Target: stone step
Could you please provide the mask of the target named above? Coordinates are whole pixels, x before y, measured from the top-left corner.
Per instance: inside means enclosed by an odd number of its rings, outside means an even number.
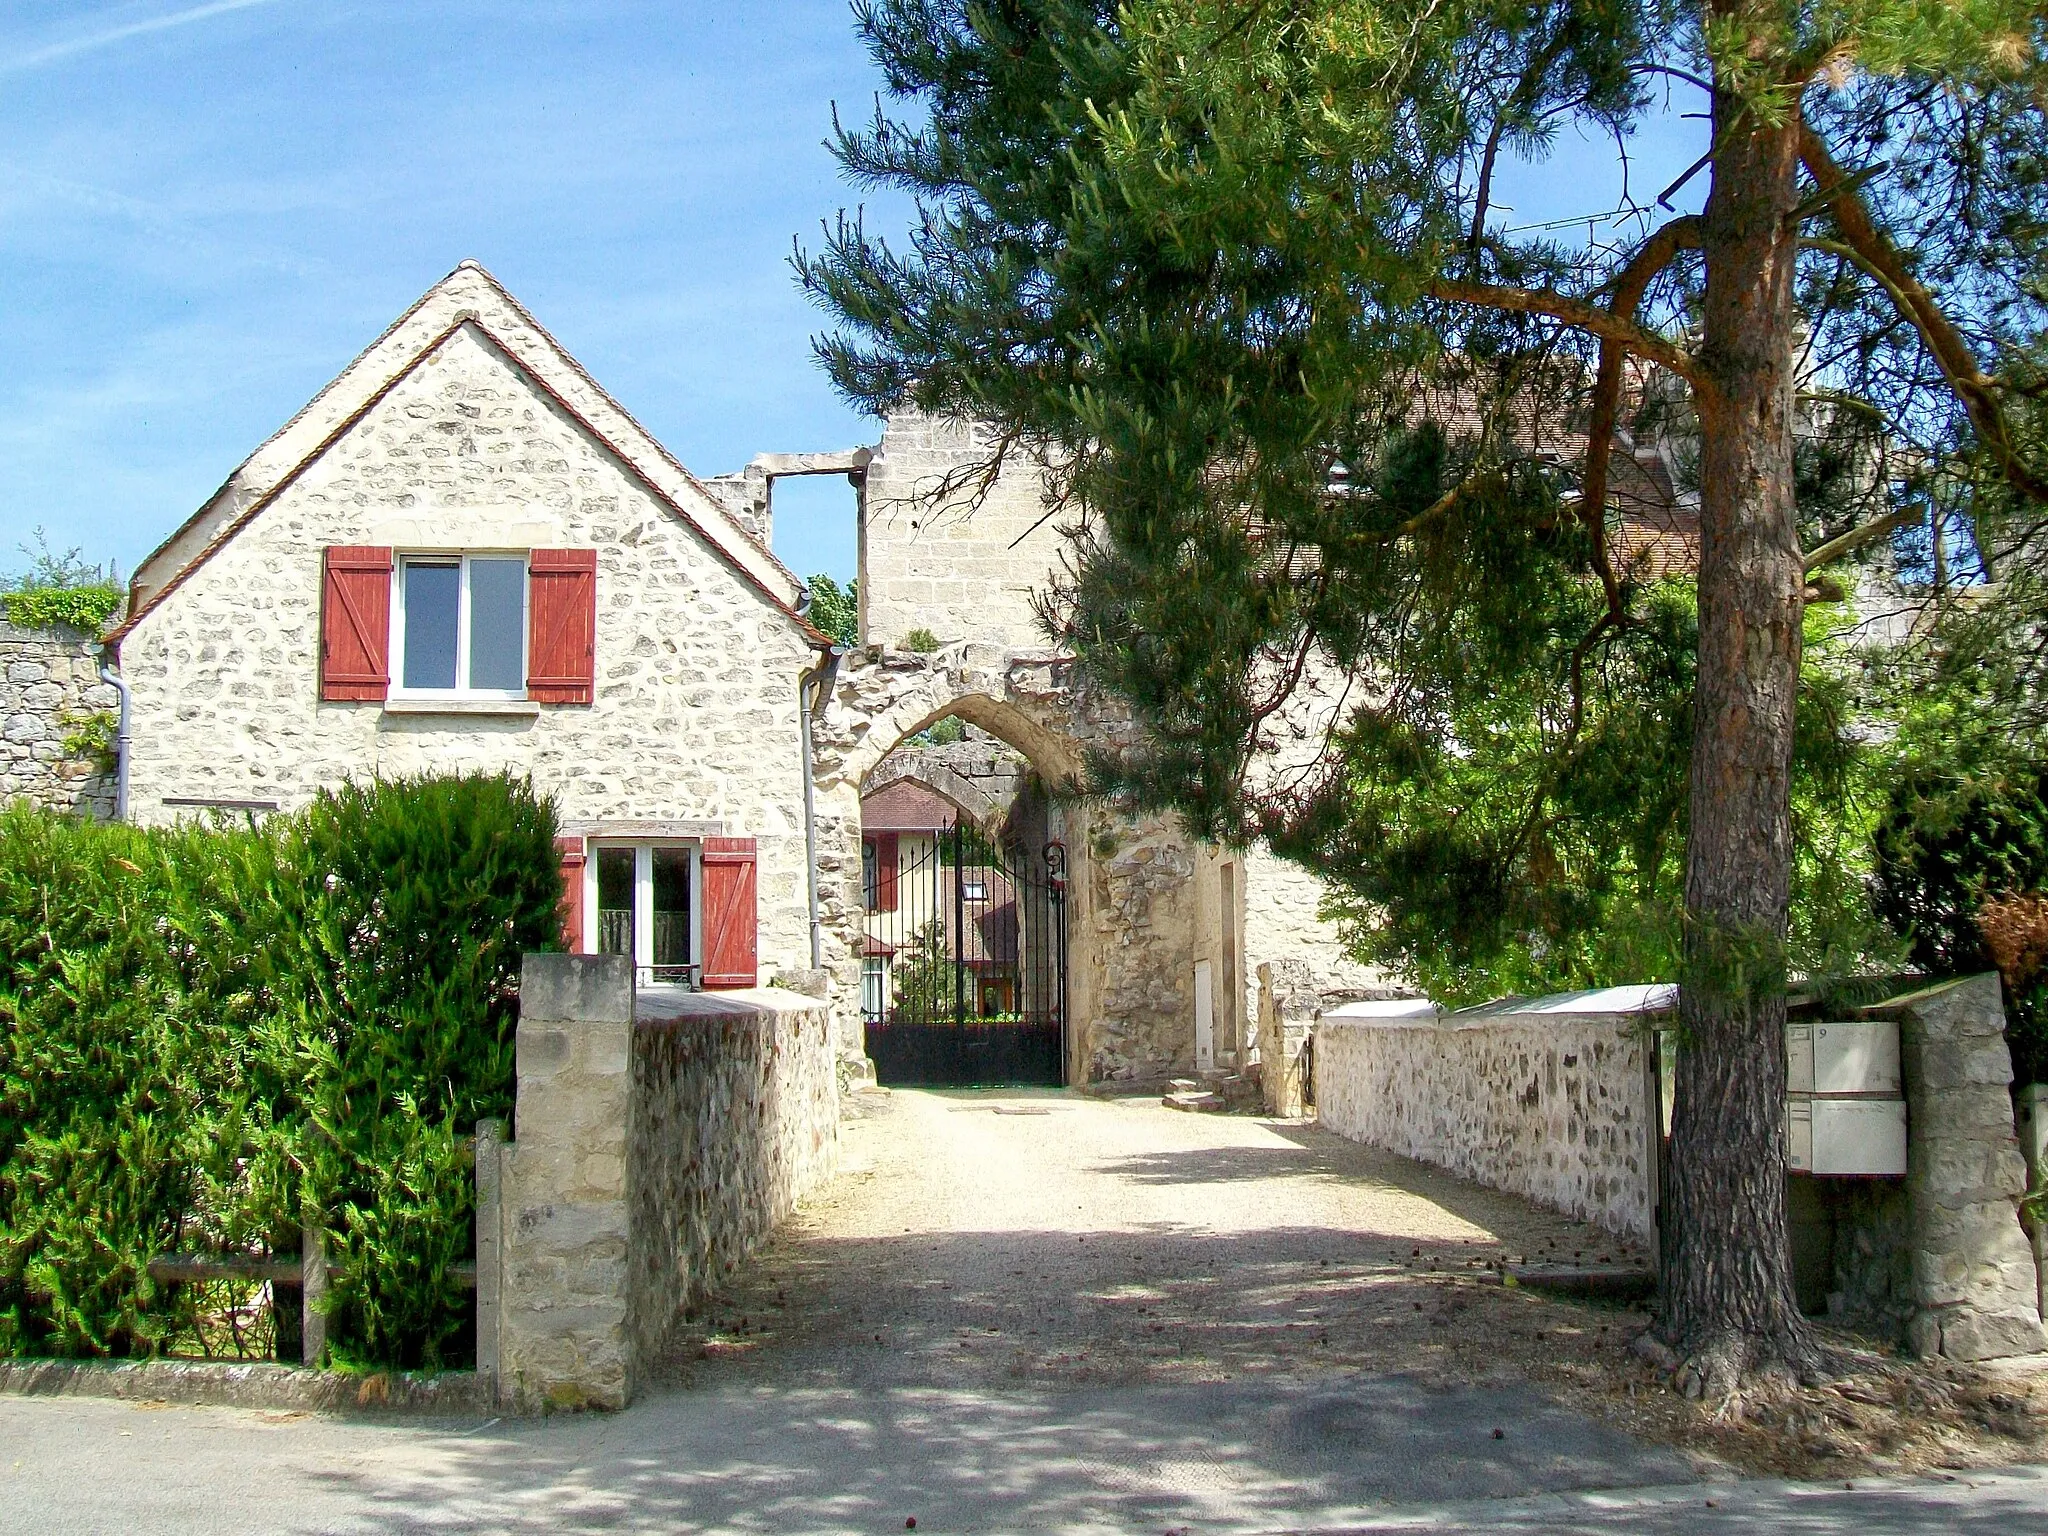
[[[1222,1112],[1227,1106],[1223,1096],[1214,1093],[1199,1091],[1170,1091],[1161,1099],[1165,1107],[1192,1112]]]

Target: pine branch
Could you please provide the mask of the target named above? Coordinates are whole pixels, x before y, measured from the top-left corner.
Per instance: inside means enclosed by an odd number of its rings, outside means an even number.
[[[2029,499],[2048,502],[2048,476],[2025,462],[1998,400],[1999,381],[1983,373],[1967,341],[1911,269],[1894,243],[1874,222],[1857,188],[1860,183],[1837,165],[1817,132],[1803,125],[1800,130],[1801,158],[1825,199],[1844,244],[1820,246],[1847,255],[1879,281],[1904,315],[1913,323],[2009,486]]]
[[[1620,342],[1626,350],[1654,362],[1699,388],[1704,379],[1692,354],[1666,339],[1593,303],[1548,289],[1532,289],[1444,278],[1432,282],[1427,291],[1430,297],[1497,310],[1553,318],[1595,336]]]

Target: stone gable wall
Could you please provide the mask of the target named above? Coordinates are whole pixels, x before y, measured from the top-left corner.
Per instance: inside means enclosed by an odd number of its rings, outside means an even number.
[[[122,667],[135,696],[131,813],[140,823],[171,819],[166,797],[272,801],[289,810],[345,777],[478,769],[528,773],[570,822],[695,820],[758,839],[762,975],[808,965],[797,687],[812,654],[795,625],[473,329],[466,327],[367,414],[291,486],[142,621],[122,645]],[[595,703],[518,714],[408,714],[371,703],[323,703],[318,696],[322,549],[339,543],[431,548],[595,547],[598,551]]]
[[[67,752],[64,744],[91,715],[118,712],[118,692],[98,678],[99,645],[90,637],[67,630],[23,631],[0,621],[0,802],[20,798],[50,809],[109,819],[115,813],[116,777],[96,757]]]

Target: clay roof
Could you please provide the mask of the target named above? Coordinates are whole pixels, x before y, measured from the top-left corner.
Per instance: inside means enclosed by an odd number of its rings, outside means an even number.
[[[862,798],[862,829],[864,833],[887,832],[931,832],[951,828],[961,817],[960,808],[920,783],[910,780],[898,780]]]

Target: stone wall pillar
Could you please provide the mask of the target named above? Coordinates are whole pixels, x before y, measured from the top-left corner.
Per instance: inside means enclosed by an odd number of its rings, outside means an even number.
[[[505,1408],[525,1412],[585,1407],[622,1408],[633,1393],[636,1372],[628,1330],[627,1273],[629,1245],[628,1154],[632,1100],[630,1071],[634,1025],[633,967],[627,957],[531,954],[524,958],[518,1031],[515,1140],[500,1149],[501,1220],[497,1355],[498,1401]]]
[[[1907,1189],[1914,1313],[1908,1324],[1908,1340],[1919,1353],[1970,1362],[2048,1350],[2039,1312],[2035,1260],[2018,1218],[2017,1203],[2025,1191],[2025,1171],[2016,1136],[1999,977],[1990,973],[1941,984],[1890,1001],[1871,1011],[1898,1018],[1909,1127]]]

